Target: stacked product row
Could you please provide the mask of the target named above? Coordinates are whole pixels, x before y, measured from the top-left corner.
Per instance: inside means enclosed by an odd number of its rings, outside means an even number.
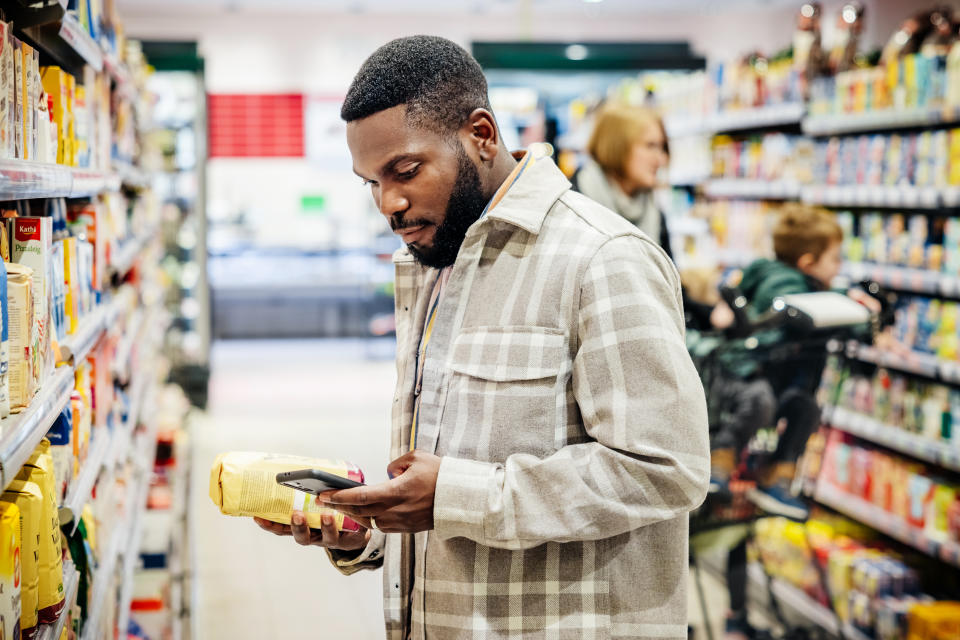
[[[927,590],[932,586],[942,591],[945,586],[924,560],[913,555],[905,556],[879,541],[869,529],[841,517],[821,513],[804,524],[776,517],[764,519],[757,523],[756,548],[759,559],[772,575],[791,584],[822,605],[831,605],[842,621],[879,640],[904,640],[908,638],[927,638],[931,640],[952,637],[938,634],[955,631],[960,623],[960,607],[956,603],[939,601]],[[826,586],[820,577],[826,575]]]
[[[882,265],[894,265],[927,270],[953,276],[960,275],[960,218],[873,212],[856,215],[850,212],[837,212],[837,219],[844,231],[844,241],[843,252],[846,259],[855,262],[869,262]]]
[[[960,455],[960,389],[881,369],[872,374],[862,373],[840,363],[839,359],[831,358],[824,373],[819,394],[820,403],[825,406],[839,407],[863,416],[868,416],[884,425],[901,429],[907,433],[915,434],[933,442],[947,444]]]

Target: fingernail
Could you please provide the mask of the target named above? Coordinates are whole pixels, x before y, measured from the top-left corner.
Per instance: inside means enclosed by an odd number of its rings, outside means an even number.
[[[334,523],[334,518],[330,515],[325,515],[322,517],[322,521],[323,525],[330,526]]]
[[[292,523],[297,526],[302,526],[305,520],[304,515],[300,512],[294,512],[292,516]]]

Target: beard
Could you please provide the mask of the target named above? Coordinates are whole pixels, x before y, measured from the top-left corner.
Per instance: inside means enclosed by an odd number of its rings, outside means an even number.
[[[444,268],[454,263],[469,227],[479,219],[489,199],[483,192],[479,175],[476,167],[460,143],[457,154],[458,168],[456,179],[446,209],[444,220],[436,227],[432,247],[421,247],[414,244],[406,245],[414,258],[422,265],[434,268]]]

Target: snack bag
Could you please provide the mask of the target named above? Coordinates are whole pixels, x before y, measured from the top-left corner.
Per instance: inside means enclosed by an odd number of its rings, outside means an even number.
[[[21,639],[36,638],[38,631],[39,560],[41,520],[43,512],[43,496],[40,487],[34,483],[15,479],[0,497],[0,502],[15,504],[20,513],[21,566],[21,616],[20,621]]]
[[[21,601],[20,514],[16,504],[0,502],[0,639],[20,640]]]
[[[53,461],[50,451],[50,442],[44,437],[18,475],[18,479],[36,483],[41,489],[43,496],[43,503],[39,560],[39,581],[38,614],[41,625],[55,622],[64,605],[65,593],[63,583],[62,552],[59,517],[57,505],[57,492]]]
[[[212,466],[210,481],[210,497],[223,514],[244,517],[258,517],[282,524],[290,524],[293,510],[301,510],[305,515],[308,525],[313,528],[320,528],[322,515],[332,514],[340,531],[358,531],[361,527],[351,519],[336,511],[320,507],[312,495],[276,483],[276,473],[311,468],[319,469],[363,483],[363,472],[356,466],[346,462],[303,457],[251,452],[232,452],[219,455]]]

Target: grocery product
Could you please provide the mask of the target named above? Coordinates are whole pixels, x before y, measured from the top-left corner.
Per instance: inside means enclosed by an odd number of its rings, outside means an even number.
[[[50,443],[50,454],[53,460],[54,477],[56,478],[57,484],[55,495],[58,504],[62,504],[69,486],[74,479],[76,458],[74,447],[73,408],[68,405],[60,413],[47,434],[47,438]]]
[[[32,271],[29,267],[9,262],[6,266],[7,274],[7,295],[9,314],[10,361],[8,371],[11,411],[15,412],[27,406],[33,394],[33,375],[32,370],[34,345],[32,337],[34,307],[33,298]]]
[[[337,527],[342,530],[355,531],[359,529],[359,525],[339,512],[319,507],[314,500],[314,496],[277,484],[275,478],[279,472],[310,468],[317,468],[362,482],[363,474],[358,468],[347,462],[263,453],[234,452],[218,455],[211,469],[210,484],[210,496],[221,512],[227,515],[250,517],[255,516],[283,524],[290,524],[291,513],[296,509],[304,511],[309,527],[320,528],[322,514],[335,515]]]
[[[39,587],[40,579],[39,572],[40,534],[43,515],[44,503],[42,492],[37,484],[18,479],[13,481],[0,498],[0,502],[8,502],[16,505],[20,514],[21,564],[21,632],[23,638],[32,638],[36,636],[39,617]]]
[[[16,504],[8,502],[0,502],[0,637],[4,640],[17,640],[20,636],[21,601],[21,565],[20,512]]]
[[[49,439],[43,439],[18,475],[19,479],[34,483],[41,488],[44,502],[42,513],[40,546],[38,563],[39,569],[39,585],[38,612],[40,623],[52,623],[57,617],[64,604],[64,593],[60,528],[57,495],[57,484]]]

